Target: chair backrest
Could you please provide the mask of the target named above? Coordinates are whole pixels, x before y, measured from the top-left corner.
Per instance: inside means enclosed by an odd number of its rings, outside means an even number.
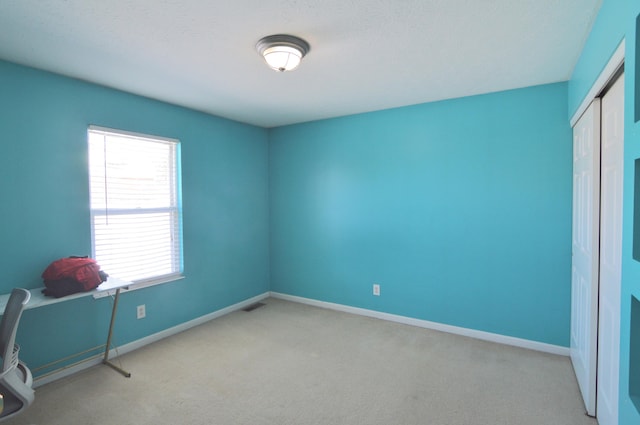
[[[2,373],[12,367],[12,357],[15,343],[15,339],[19,321],[25,306],[29,300],[31,295],[28,290],[20,288],[14,288],[11,293],[3,314],[0,324],[0,354],[2,357]]]

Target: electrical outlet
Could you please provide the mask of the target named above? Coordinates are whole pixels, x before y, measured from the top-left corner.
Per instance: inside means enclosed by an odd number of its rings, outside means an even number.
[[[146,317],[146,309],[144,304],[142,305],[137,306],[137,319],[141,319]]]
[[[380,285],[378,284],[373,284],[373,295],[378,296],[380,296]]]

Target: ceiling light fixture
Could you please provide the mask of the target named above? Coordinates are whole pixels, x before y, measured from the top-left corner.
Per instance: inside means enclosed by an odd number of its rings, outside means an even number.
[[[290,71],[297,68],[302,58],[307,54],[310,49],[309,43],[297,37],[289,35],[278,34],[265,37],[258,41],[256,48],[264,58],[268,66],[274,70],[279,72]]]

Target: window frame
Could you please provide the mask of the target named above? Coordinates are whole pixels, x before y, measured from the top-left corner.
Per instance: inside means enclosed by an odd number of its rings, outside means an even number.
[[[92,199],[91,168],[91,151],[90,140],[91,134],[101,133],[107,136],[111,135],[118,137],[130,138],[159,143],[169,143],[173,145],[174,155],[173,173],[170,177],[175,197],[175,206],[151,208],[137,214],[141,214],[154,210],[175,213],[176,217],[171,223],[178,228],[174,233],[179,239],[177,249],[170,252],[178,256],[177,260],[178,270],[169,273],[132,280],[132,284],[124,291],[144,288],[179,280],[184,278],[184,261],[183,238],[181,174],[181,142],[176,139],[92,125],[87,128],[87,150],[88,157],[87,168],[89,180],[89,206],[91,237],[91,248],[92,258],[96,259],[96,235],[95,216],[108,214],[109,208],[103,209],[93,208]],[[124,211],[133,210],[137,208],[112,208],[113,215],[129,215]],[[106,296],[110,293],[100,293],[100,296]],[[110,270],[105,270],[108,274]],[[129,213],[135,215],[137,213]]]

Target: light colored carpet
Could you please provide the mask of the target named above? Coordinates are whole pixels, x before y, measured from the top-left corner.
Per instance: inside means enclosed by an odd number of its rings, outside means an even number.
[[[266,299],[266,305],[251,312],[238,311],[120,357],[121,364],[133,374],[129,379],[102,365],[38,388],[35,403],[22,415],[6,423],[12,425],[139,425],[144,424],[165,425],[191,424],[195,425],[332,424],[357,425],[516,425],[597,425],[596,421],[585,414],[569,358],[536,352],[275,299]]]

